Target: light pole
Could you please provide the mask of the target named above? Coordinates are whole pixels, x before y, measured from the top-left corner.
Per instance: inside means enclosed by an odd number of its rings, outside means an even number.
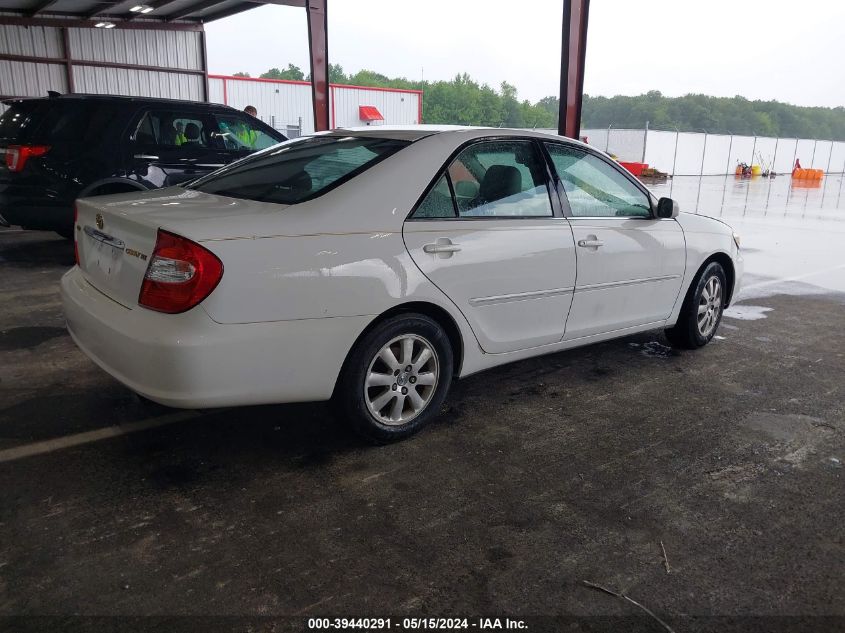
[[[703,172],[706,155],[708,133],[704,129],[704,142],[701,161],[698,188],[695,211],[698,213],[700,196],[702,184],[703,176]]]
[[[728,131],[730,135],[729,142],[728,157],[726,167],[726,173],[723,185],[723,192],[720,209],[720,215],[723,210],[726,190],[727,181],[730,174],[731,157],[732,149],[733,134],[729,129]]]
[[[676,126],[676,139],[675,143],[673,160],[672,175],[672,181],[670,184],[670,188],[669,197],[671,198],[672,195],[675,176],[675,172],[677,153],[678,148],[679,132],[678,128]]]

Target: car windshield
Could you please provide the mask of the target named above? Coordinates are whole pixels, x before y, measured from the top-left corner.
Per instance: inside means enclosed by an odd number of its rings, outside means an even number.
[[[322,136],[297,139],[260,152],[191,183],[188,188],[212,194],[280,204],[294,204],[312,199],[354,177],[408,145],[408,141],[374,138]]]

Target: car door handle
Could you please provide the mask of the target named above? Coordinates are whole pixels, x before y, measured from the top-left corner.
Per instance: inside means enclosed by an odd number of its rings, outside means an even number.
[[[591,247],[595,248],[603,246],[604,242],[600,240],[594,239],[589,239],[585,240],[578,240],[578,247]]]
[[[423,246],[423,252],[434,254],[441,253],[454,253],[460,251],[461,249],[460,245],[450,243],[446,244],[439,243],[427,244]]]
[[[139,154],[135,154],[134,157],[135,159],[150,160],[159,160],[160,157],[155,155]]]

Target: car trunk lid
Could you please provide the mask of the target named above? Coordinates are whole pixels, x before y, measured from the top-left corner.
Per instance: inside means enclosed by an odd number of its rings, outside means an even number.
[[[159,229],[163,229],[196,242],[244,236],[243,232],[250,224],[246,216],[256,214],[256,203],[249,205],[237,200],[174,187],[168,189],[77,200],[77,218],[74,231],[76,240],[79,265],[86,280],[105,295],[128,308],[136,308],[146,269],[154,250]],[[269,205],[276,214],[283,205]]]

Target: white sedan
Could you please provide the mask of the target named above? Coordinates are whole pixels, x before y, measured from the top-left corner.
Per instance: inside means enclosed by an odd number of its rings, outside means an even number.
[[[77,265],[61,279],[67,326],[77,345],[106,372],[146,398],[175,407],[213,407],[331,399],[358,432],[379,442],[408,437],[437,415],[453,380],[505,363],[662,327],[672,345],[698,349],[712,339],[725,308],[736,294],[742,272],[739,239],[722,221],[682,213],[670,198],[656,199],[641,183],[603,153],[573,140],[521,130],[417,126],[402,128],[380,126],[318,134],[282,143],[182,187],[78,200],[75,225]]]

